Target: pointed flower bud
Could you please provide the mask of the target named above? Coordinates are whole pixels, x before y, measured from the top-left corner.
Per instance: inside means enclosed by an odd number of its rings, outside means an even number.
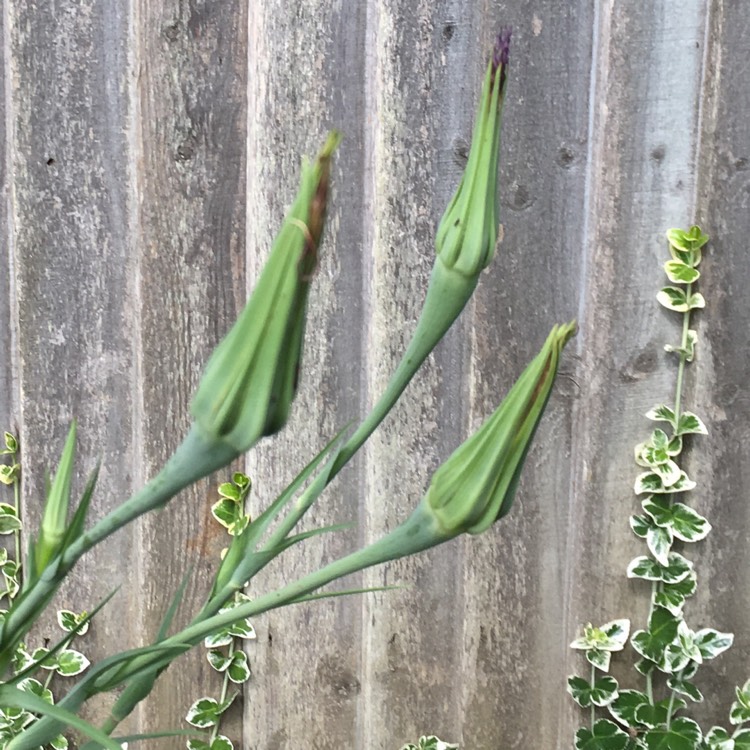
[[[55,476],[48,490],[39,536],[33,550],[32,573],[40,574],[52,559],[60,552],[67,530],[67,525],[75,453],[76,433],[76,425],[75,420],[71,425]]]
[[[436,237],[436,247],[438,256],[444,265],[469,277],[477,276],[489,263],[493,257],[497,238],[497,180],[501,117],[507,74],[511,29],[505,29],[498,35],[492,57],[488,63],[468,161],[463,177],[439,225]]]
[[[460,446],[436,472],[422,502],[434,516],[443,530],[450,535],[466,532],[480,534],[510,510],[525,458],[549,397],[557,372],[561,350],[577,329],[574,323],[554,327],[541,351],[527,367],[499,407],[471,437]]]
[[[301,183],[296,199],[272,247],[271,252],[251,297],[235,324],[211,356],[193,401],[191,410],[196,423],[206,434],[231,446],[239,453],[246,451],[261,437],[273,434],[284,426],[296,391],[302,348],[309,286],[316,267],[317,254],[325,219],[331,157],[340,139],[338,133],[332,133],[314,163],[303,163]]]

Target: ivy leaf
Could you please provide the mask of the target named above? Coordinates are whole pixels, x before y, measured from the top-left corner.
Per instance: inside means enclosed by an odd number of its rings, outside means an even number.
[[[195,701],[190,708],[186,716],[187,722],[199,729],[204,729],[212,727],[216,724],[221,713],[219,702],[209,697],[204,697]]]
[[[698,703],[703,702],[704,699],[702,694],[698,688],[691,682],[685,679],[679,678],[675,676],[670,678],[667,682],[667,686],[676,693],[687,696],[689,698],[694,702]]]
[[[686,434],[698,434],[707,435],[708,431],[705,425],[697,415],[689,411],[685,411],[680,415],[677,427],[675,429],[675,434],[679,436]]]
[[[668,646],[675,640],[681,620],[666,609],[656,606],[649,619],[648,630],[642,630],[635,632],[630,642],[634,649],[643,657],[658,664],[663,662],[665,652]]]
[[[665,566],[669,566],[669,555],[673,541],[673,534],[671,528],[665,528],[655,527],[648,530],[647,537],[647,544],[649,549],[660,565]]]
[[[688,230],[674,228],[667,231],[666,235],[670,246],[670,252],[688,253],[692,260],[684,262],[690,262],[691,265],[698,265],[700,257],[700,249],[708,242],[709,238],[698,226],[694,225]]]
[[[727,731],[720,727],[714,725],[704,737],[704,742],[705,750],[735,750],[735,744],[733,739],[729,735]]]
[[[0,464],[0,483],[11,485],[15,482],[20,472],[20,464],[14,464],[10,465],[4,464]]]
[[[218,494],[223,498],[225,498],[235,503],[239,502],[241,495],[240,488],[233,483],[227,482],[221,484],[218,489]]]
[[[78,635],[85,635],[88,631],[89,627],[89,623],[86,619],[89,613],[85,612],[78,614],[71,611],[63,609],[58,611],[57,616],[58,623],[62,630],[69,633],[74,632]]]
[[[53,748],[53,750],[67,750],[69,746],[68,740],[64,735],[59,735],[49,742],[49,746]]]
[[[251,674],[249,665],[247,655],[244,651],[238,650],[232,655],[232,659],[227,671],[228,678],[236,684],[241,684],[245,682],[250,678]]]
[[[593,685],[585,679],[577,676],[570,676],[568,679],[568,691],[579,706],[586,708],[592,705],[602,707],[609,705],[612,701],[616,699],[618,694],[618,682],[612,677],[608,675],[595,681]]]
[[[202,740],[195,738],[189,738],[186,742],[187,750],[210,750],[210,745],[206,742]]]
[[[711,660],[731,647],[734,636],[730,633],[722,633],[710,628],[706,628],[698,631],[694,636],[694,641],[703,658],[707,660]]]
[[[83,672],[90,664],[89,660],[81,653],[72,649],[63,649],[57,656],[57,673],[64,676],[75,676]]]
[[[587,728],[581,728],[576,732],[575,743],[576,750],[625,750],[630,742],[630,736],[611,721],[605,719],[601,719],[595,722],[591,730]]]
[[[4,440],[6,448],[9,454],[13,454],[18,452],[18,441],[10,432],[4,431]]]
[[[732,738],[735,744],[734,746],[735,750],[750,750],[750,730],[746,729],[744,730],[739,730],[734,733]]]
[[[737,700],[732,705],[730,711],[730,724],[737,725],[750,721],[750,680],[748,680],[742,688],[736,687],[736,694]]]
[[[643,516],[633,515],[630,519],[630,524],[631,528],[636,535],[641,538],[646,538],[650,528],[654,527],[652,519]]]
[[[702,655],[695,641],[695,635],[683,620],[679,623],[677,636],[671,645],[669,645],[665,654],[665,663],[668,672],[678,673],[687,667],[691,662],[702,663],[703,659]]]
[[[207,660],[213,669],[219,672],[223,672],[228,668],[232,661],[231,657],[225,654],[221,651],[217,649],[210,649],[207,654]]]
[[[696,269],[679,260],[672,259],[664,264],[664,268],[670,282],[680,284],[690,284],[694,282],[699,278],[700,274]]]
[[[674,428],[676,428],[676,417],[674,411],[664,404],[657,405],[647,412],[645,417],[653,421],[666,421]]]
[[[22,528],[22,524],[18,517],[15,509],[13,506],[6,503],[0,503],[0,534],[5,535],[18,531]]]
[[[667,498],[650,496],[643,501],[642,506],[657,526],[670,528],[675,536],[684,542],[694,542],[704,539],[711,530],[711,526],[707,520],[691,508],[682,503],[671,503]]]
[[[689,479],[685,471],[680,471],[677,480],[668,486],[663,483],[662,478],[660,474],[652,470],[641,474],[637,477],[634,486],[634,490],[636,494],[650,493],[654,494],[677,493],[686,492],[695,488],[696,483]]]
[[[228,529],[235,521],[237,517],[237,505],[232,499],[223,498],[211,506],[211,512],[213,516],[223,527]]]
[[[210,750],[234,750],[233,744],[230,739],[223,735],[218,735],[213,741],[210,746]]]
[[[30,678],[26,678],[17,684],[18,689],[33,694],[50,704],[54,704],[54,700],[52,692],[36,679]]]
[[[640,556],[631,561],[627,569],[627,578],[639,578],[651,581],[661,581],[668,584],[678,583],[688,577],[693,569],[693,563],[677,552],[671,552],[668,556],[668,565],[663,565],[647,556]]]
[[[645,734],[644,739],[648,750],[699,750],[702,738],[702,734],[699,725],[694,721],[683,717],[673,718],[669,730],[665,727],[658,727],[650,730]]]
[[[681,581],[673,584],[663,584],[660,591],[655,595],[654,600],[655,604],[665,608],[677,616],[681,614],[684,603],[686,599],[695,593],[697,586],[696,577],[694,571],[691,571],[690,575]]]
[[[695,309],[701,309],[706,307],[705,299],[701,293],[696,292],[690,295],[688,299],[688,306],[690,310]]]
[[[619,691],[618,696],[608,707],[610,714],[619,722],[629,728],[637,728],[642,725],[636,720],[636,710],[642,705],[649,703],[648,696],[641,692],[634,690],[627,689]]]
[[[636,709],[635,714],[636,721],[640,724],[649,728],[655,728],[660,725],[665,724],[669,713],[669,705],[670,701],[667,699],[656,703],[653,705],[647,702],[641,705]]]
[[[657,294],[656,298],[659,303],[666,308],[673,311],[683,313],[691,309],[686,293],[682,288],[671,286],[665,286]]]
[[[674,353],[680,356],[684,356],[686,362],[693,362],[695,355],[695,349],[698,341],[697,332],[693,329],[688,329],[685,339],[685,346],[679,346],[665,345],[664,350],[671,353]]]

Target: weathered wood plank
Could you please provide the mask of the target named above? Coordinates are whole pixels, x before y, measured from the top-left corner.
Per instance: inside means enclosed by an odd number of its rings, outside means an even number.
[[[577,377],[582,396],[574,418],[573,456],[576,468],[571,489],[566,580],[566,642],[584,622],[602,623],[617,617],[631,617],[634,629],[645,626],[650,590],[644,582],[626,582],[624,572],[630,559],[645,552],[642,543],[628,532],[628,517],[641,507],[631,489],[638,470],[632,459],[633,445],[646,438],[651,427],[643,415],[654,403],[673,400],[676,370],[674,360],[663,351],[663,345],[678,337],[679,318],[658,307],[654,295],[664,283],[661,268],[668,254],[663,233],[671,226],[685,226],[694,214],[695,173],[706,7],[702,0],[683,4],[677,17],[663,4],[626,3],[600,6],[595,28],[594,62],[595,72],[591,157],[586,212],[587,229],[581,336],[582,363]],[[561,744],[570,737],[581,713],[570,709],[561,713]],[[626,687],[643,686],[631,669],[632,656],[625,656],[618,674]],[[581,659],[568,652],[570,672],[581,668]],[[694,500],[700,510],[702,497]]]
[[[140,481],[154,474],[181,440],[189,427],[189,401],[212,348],[229,327],[244,302],[245,149],[247,16],[244,3],[234,0],[225,3],[138,0],[133,21],[137,111],[134,150],[139,207],[137,320],[139,336],[137,425]],[[138,626],[144,642],[154,637],[168,603],[167,596],[176,589],[190,564],[194,570],[183,600],[181,623],[203,603],[226,539],[209,513],[218,482],[227,479],[226,474],[198,484],[178,497],[164,513],[149,517],[140,525],[139,552],[135,564],[141,589]],[[155,730],[178,725],[193,701],[205,695],[219,695],[221,680],[209,667],[201,648],[165,673],[140,713],[143,728]],[[223,728],[239,741],[239,714]],[[183,747],[184,739],[163,740],[165,747]]]
[[[591,72],[593,13],[589,2],[573,3],[564,14],[553,1],[514,11],[500,22],[514,24],[501,162],[500,201],[505,240],[478,291],[472,328],[472,368],[465,379],[472,429],[494,410],[513,382],[542,345],[553,324],[572,320],[579,312],[585,225],[583,221],[589,160],[589,84]],[[512,513],[485,535],[465,541],[462,639],[456,647],[463,652],[460,675],[463,709],[456,736],[462,747],[543,748],[568,747],[564,738],[558,738],[559,707],[567,701],[565,649],[571,638],[561,629],[560,612],[564,610],[568,535],[572,445],[571,414],[582,394],[576,384],[578,339],[567,345],[559,378],[530,454]],[[489,18],[480,18],[479,28],[490,27]]]
[[[79,494],[85,477],[100,456],[103,464],[91,518],[99,517],[126,496],[132,478],[131,420],[132,342],[127,308],[132,295],[132,267],[130,263],[126,139],[123,129],[129,114],[124,92],[127,72],[127,19],[121,4],[114,1],[37,4],[11,1],[5,4],[12,87],[7,121],[14,134],[9,176],[13,198],[12,235],[17,287],[21,439],[24,455],[23,505],[27,528],[36,528],[43,504],[44,469],[56,466],[71,419],[78,418],[80,436],[75,491]],[[113,631],[124,646],[133,640],[133,632],[122,614],[133,591],[120,561],[129,557],[130,536],[122,533],[83,559],[58,596],[56,604],[77,610],[90,609],[117,585],[124,584],[118,599],[102,613],[79,648],[95,659],[111,652]],[[31,640],[38,645],[45,636],[57,641],[60,635],[52,612]]]
[[[711,236],[699,283],[708,305],[699,317],[699,351],[690,398],[706,421],[710,434],[696,445],[693,457],[701,512],[705,512],[715,529],[694,556],[700,581],[695,612],[696,623],[735,633],[734,650],[707,667],[700,685],[713,700],[700,713],[712,721],[725,725],[728,708],[734,699],[733,688],[750,678],[750,617],[750,581],[746,572],[750,569],[750,506],[746,500],[750,477],[745,447],[750,436],[750,399],[747,388],[750,323],[750,271],[747,261],[747,239],[750,223],[748,207],[750,150],[750,94],[747,87],[747,59],[750,22],[736,3],[713,3],[706,39],[707,44],[696,192],[697,196],[696,218]]]
[[[250,121],[248,131],[248,282],[253,284],[298,184],[301,154],[315,155],[329,127],[340,128],[345,136],[334,159],[327,230],[311,292],[300,388],[286,430],[250,454],[249,467],[255,482],[253,509],[264,508],[297,472],[341,427],[361,413],[361,333],[366,256],[367,206],[363,195],[366,103],[363,85],[365,64],[365,4],[315,0],[275,1],[252,5],[250,20]],[[360,664],[360,597],[314,603],[267,614],[256,622],[260,640],[251,649],[255,680],[247,687],[245,747],[257,749],[355,747],[362,675]],[[352,549],[361,535],[357,528],[362,500],[359,475],[347,467],[305,519],[304,528],[354,521],[353,531],[319,537],[288,551],[253,583],[251,594],[278,586]]]

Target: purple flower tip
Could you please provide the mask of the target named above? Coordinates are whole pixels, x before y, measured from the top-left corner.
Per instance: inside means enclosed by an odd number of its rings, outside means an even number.
[[[501,30],[496,39],[493,55],[493,72],[497,70],[500,66],[507,66],[509,59],[509,52],[512,29],[511,27],[506,27]]]

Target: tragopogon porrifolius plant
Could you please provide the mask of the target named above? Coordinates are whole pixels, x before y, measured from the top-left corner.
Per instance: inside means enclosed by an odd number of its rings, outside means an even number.
[[[284,427],[296,393],[304,337],[307,300],[321,246],[330,187],[330,165],[340,137],[332,132],[314,160],[303,163],[299,189],[245,309],[211,356],[191,405],[191,429],[162,469],[140,490],[90,527],[86,515],[95,495],[96,471],[76,504],[70,494],[75,470],[75,425],[71,430],[49,489],[40,529],[23,528],[28,550],[19,574],[21,552],[17,547],[13,570],[6,559],[3,569],[19,584],[3,615],[0,638],[0,706],[8,720],[0,720],[0,746],[6,750],[31,750],[43,746],[62,746],[61,732],[71,726],[89,738],[85,750],[101,747],[118,750],[125,738],[113,736],[119,725],[150,692],[157,678],[177,657],[206,639],[218,647],[210,655],[218,669],[229,675],[219,700],[195,706],[188,712],[194,727],[210,729],[209,735],[190,738],[191,748],[229,750],[233,743],[215,730],[233,673],[238,684],[247,676],[246,659],[234,639],[247,632],[249,618],[279,607],[325,596],[318,590],[337,579],[376,564],[417,553],[466,533],[480,534],[509,511],[527,451],[550,394],[563,348],[576,329],[574,323],[554,326],[545,343],[494,413],[438,470],[420,502],[399,526],[368,546],[269,592],[253,591],[251,600],[242,592],[255,575],[291,547],[332,529],[294,531],[306,512],[392,408],[418,369],[463,309],[494,254],[497,234],[497,176],[501,114],[508,77],[509,32],[501,33],[487,66],[469,159],[463,178],[436,232],[436,258],[423,309],[411,341],[384,394],[349,438],[339,433],[255,519],[246,518],[242,504],[250,483],[240,474],[224,486],[224,496],[232,501],[231,539],[205,603],[184,628],[174,633],[172,625],[182,591],[176,591],[151,645],[114,654],[90,666],[55,705],[30,680],[54,658],[58,663],[69,650],[71,635],[81,632],[93,613],[75,617],[67,634],[44,654],[19,662],[26,637],[68,573],[86,552],[146,512],[169,506],[181,489],[219,469]],[[116,690],[107,720],[98,728],[79,718],[78,712],[91,697]],[[17,443],[6,438],[10,461],[3,474],[18,490]],[[17,505],[7,505],[4,518],[13,527],[22,523]],[[217,650],[229,633],[228,651]]]
[[[693,562],[683,553],[688,545],[704,539],[711,530],[710,522],[687,502],[687,494],[697,487],[678,462],[687,440],[709,434],[701,418],[683,407],[683,388],[686,365],[694,360],[698,337],[691,325],[691,312],[705,306],[704,298],[695,290],[703,249],[709,238],[695,225],[688,230],[672,229],[667,234],[671,258],[664,265],[670,284],[659,291],[656,298],[665,307],[683,317],[680,342],[664,348],[678,358],[674,403],[656,405],[645,414],[656,425],[647,439],[634,447],[635,461],[639,468],[634,487],[642,511],[630,517],[630,529],[646,544],[648,554],[638,556],[628,565],[627,576],[651,584],[650,609],[646,627],[630,634],[630,619],[617,619],[600,626],[586,625],[570,647],[584,651],[590,670],[586,676],[569,676],[568,690],[576,702],[590,713],[588,725],[576,731],[575,748],[582,750],[750,750],[750,730],[742,727],[750,718],[750,681],[736,691],[737,699],[730,708],[729,721],[734,731],[715,726],[705,731],[688,715],[690,703],[704,701],[696,676],[702,664],[720,655],[732,645],[733,636],[710,627],[690,628],[684,613],[686,601],[696,592],[697,578]],[[623,650],[629,641],[637,656],[640,689],[623,689],[609,672],[611,653]]]

